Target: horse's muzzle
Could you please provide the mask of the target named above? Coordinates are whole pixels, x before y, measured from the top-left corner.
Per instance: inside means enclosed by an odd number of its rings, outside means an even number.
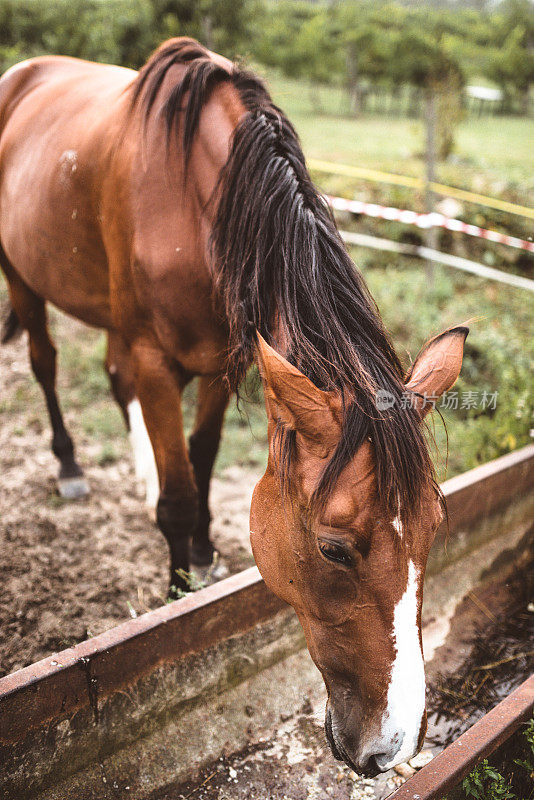
[[[327,706],[325,717],[325,731],[326,737],[333,755],[339,761],[344,761],[347,765],[351,769],[359,775],[366,777],[376,777],[380,771],[373,756],[365,765],[357,765],[351,758],[346,751],[342,743],[335,737],[332,724],[332,716],[330,708]]]

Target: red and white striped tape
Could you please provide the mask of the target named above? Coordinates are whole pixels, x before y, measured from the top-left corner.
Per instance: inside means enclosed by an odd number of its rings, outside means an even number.
[[[349,212],[403,223],[416,226],[423,229],[434,227],[441,227],[452,231],[459,232],[498,243],[529,251],[534,253],[534,242],[524,240],[494,231],[489,230],[465,223],[460,220],[435,212],[426,214],[369,203],[357,200],[348,200],[344,198],[326,196],[327,203],[336,210]]]

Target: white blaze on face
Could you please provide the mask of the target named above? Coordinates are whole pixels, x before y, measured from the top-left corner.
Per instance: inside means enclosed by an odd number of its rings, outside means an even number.
[[[403,534],[403,528],[399,515],[392,520],[392,524],[395,529],[401,538],[402,538]]]
[[[388,761],[377,758],[378,767],[384,771],[412,757],[416,750],[425,706],[425,684],[424,665],[417,622],[417,599],[418,577],[414,564],[411,560],[409,564],[407,588],[394,610],[393,634],[396,655],[393,664],[387,699],[387,707],[383,717],[381,739],[385,741],[399,741],[396,751],[392,749],[386,755]]]
[[[135,471],[137,480],[144,483],[146,491],[146,504],[149,510],[155,510],[159,495],[159,481],[153,449],[148,435],[139,401],[136,398],[129,403],[127,408],[130,427],[130,442],[133,450]]]

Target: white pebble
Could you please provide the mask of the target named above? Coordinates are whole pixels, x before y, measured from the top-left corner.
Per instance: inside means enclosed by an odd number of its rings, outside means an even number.
[[[399,775],[406,779],[410,777],[415,773],[415,769],[407,763],[400,763],[394,767],[395,772]]]
[[[428,764],[434,757],[432,752],[428,750],[422,751],[411,759],[409,761],[410,766],[416,769],[420,769]]]

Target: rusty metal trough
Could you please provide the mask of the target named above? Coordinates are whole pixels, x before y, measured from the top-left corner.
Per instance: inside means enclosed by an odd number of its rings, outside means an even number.
[[[451,790],[484,758],[490,755],[517,732],[521,725],[531,717],[534,711],[534,674],[505,699],[471,727],[387,799],[390,800],[440,800]]]
[[[187,776],[224,751],[239,750],[250,734],[301,701],[303,687],[321,682],[305,651],[302,632],[293,611],[269,592],[255,567],[185,598],[151,612],[0,679],[0,799],[37,798],[44,800],[132,797],[145,798],[157,787]],[[506,529],[508,546],[520,540],[534,519],[534,446],[530,446],[443,483],[449,511],[450,527],[447,548],[442,547],[448,532],[442,527],[428,565],[430,603],[439,614],[440,577],[453,562],[492,547]],[[419,791],[421,799],[439,797],[428,792]],[[433,765],[450,763],[438,757]],[[395,798],[415,796],[396,792]],[[250,706],[259,710],[251,719]],[[506,709],[513,715],[513,700]]]

